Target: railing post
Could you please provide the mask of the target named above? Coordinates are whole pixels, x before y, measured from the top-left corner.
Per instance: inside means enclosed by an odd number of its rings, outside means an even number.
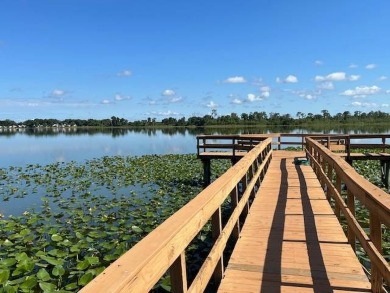
[[[347,205],[349,209],[353,216],[355,216],[355,198],[351,191],[348,188],[347,190]],[[347,231],[348,235],[348,241],[355,253],[356,249],[356,238],[355,234],[350,226],[348,225]]]
[[[350,136],[348,136],[350,135],[346,136],[345,142],[346,146],[347,160],[347,162],[351,164],[351,158],[350,154],[351,150],[350,145]]]
[[[254,173],[255,175],[254,167],[253,163],[252,163],[248,171],[249,175],[248,173],[248,181],[251,181],[253,179]],[[252,200],[254,199],[256,194],[255,193],[254,187],[251,191],[250,199]]]
[[[382,137],[383,151],[385,154],[386,150],[386,144],[385,146],[386,142],[386,137]]]
[[[324,175],[325,174],[326,168],[326,162],[321,156],[321,167],[323,171]],[[325,186],[325,177],[324,179],[321,175],[321,180],[320,182],[323,189]]]
[[[382,254],[382,239],[381,224],[379,219],[375,213],[376,212],[370,211],[370,238],[372,242],[381,254]],[[382,286],[383,280],[377,267],[377,264],[373,263],[371,259],[371,288],[373,292],[382,292]]]
[[[186,265],[185,258],[185,252],[182,252],[179,256],[174,262],[171,266],[170,268],[171,286],[172,292],[177,293],[183,293],[187,292],[188,289],[187,284]]]
[[[233,158],[235,158],[235,151],[236,147],[235,142],[235,138],[232,139],[233,148],[232,153],[233,151]]]
[[[341,180],[340,176],[339,176],[336,171],[336,181],[335,185],[336,189],[341,196]],[[337,201],[335,199],[335,215],[336,215],[339,220],[340,218],[340,207]]]
[[[327,139],[327,148],[330,149],[331,149],[330,142],[330,136],[328,136]]]
[[[221,207],[219,207],[214,213],[211,220],[212,228],[212,236],[214,240],[218,239],[222,231],[222,224]],[[224,268],[223,253],[217,264],[213,274],[213,275],[214,280],[218,285],[223,277],[224,272]]]
[[[231,201],[231,207],[232,213],[234,210],[237,206],[239,201],[238,194],[238,188],[236,185],[235,188],[231,191],[230,195]],[[238,220],[235,224],[233,229],[232,234],[235,239],[238,239],[240,234],[240,221]]]
[[[241,214],[241,220],[244,220],[249,213],[249,202],[248,200]],[[244,193],[247,188],[248,181],[248,177],[247,172],[242,179],[241,181],[242,183],[242,193]]]
[[[332,182],[333,170],[333,166],[329,163],[328,162],[327,172],[327,176],[330,182]],[[330,203],[331,199],[331,189],[329,185],[326,192],[327,201],[328,200]]]
[[[278,139],[278,150],[281,150],[281,134],[279,134]]]

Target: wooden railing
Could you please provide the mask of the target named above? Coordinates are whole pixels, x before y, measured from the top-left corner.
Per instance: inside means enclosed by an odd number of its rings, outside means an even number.
[[[203,292],[212,277],[218,282],[222,278],[224,271],[223,252],[230,237],[238,237],[240,230],[240,220],[249,210],[250,199],[254,197],[272,157],[271,139],[269,138],[258,144],[242,159],[205,189],[191,201],[178,211],[112,264],[80,291],[83,292],[148,292],[169,269],[172,291],[177,292]],[[208,255],[192,283],[188,287],[186,271],[186,248],[211,218],[212,234],[215,241]],[[222,227],[221,214],[221,206],[230,195],[231,200],[232,212],[224,227]]]
[[[266,136],[252,135],[254,136],[246,135],[198,135],[197,138],[197,155],[199,156],[200,152],[213,151],[227,151],[232,152],[233,157],[237,155],[237,152],[246,152],[252,149],[256,145],[267,138]]]
[[[366,180],[360,175],[343,159],[333,153],[319,142],[311,138],[306,138],[306,152],[312,166],[326,193],[328,200],[333,200],[335,207],[335,213],[340,220],[341,213],[346,220],[348,232],[348,241],[356,252],[356,239],[368,256],[371,264],[371,278],[372,290],[375,292],[382,292],[383,280],[389,285],[390,283],[390,267],[388,263],[384,258],[382,254],[382,224],[390,228],[390,195]],[[356,211],[355,199],[369,211],[369,234],[368,236],[355,217],[355,209]],[[346,201],[342,195],[342,185],[347,190]]]
[[[252,134],[230,135],[201,135],[197,136],[197,153],[209,151],[220,151],[224,150],[229,151],[233,151],[233,156],[237,152],[248,151],[255,145],[269,136],[273,139],[272,144],[277,146],[277,150],[287,146],[304,147],[306,137],[312,137],[333,151],[340,151],[350,154],[352,149],[364,148],[365,149],[381,149],[385,152],[390,149],[390,144],[385,141],[390,139],[390,134],[306,134],[284,133],[277,133],[273,134]],[[377,143],[379,139],[382,143]],[[364,142],[359,141],[364,140]]]

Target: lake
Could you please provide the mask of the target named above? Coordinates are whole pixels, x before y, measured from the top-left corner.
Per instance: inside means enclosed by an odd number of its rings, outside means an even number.
[[[390,127],[372,127],[350,128],[340,127],[332,129],[306,129],[290,127],[282,127],[262,128],[256,127],[234,128],[222,128],[192,129],[178,128],[156,129],[101,129],[97,130],[73,129],[19,130],[0,132],[0,168],[6,168],[10,166],[24,166],[28,164],[39,164],[44,165],[58,162],[83,161],[104,156],[139,156],[149,154],[179,154],[196,153],[196,134],[230,134],[253,133],[317,133],[332,134],[390,133]]]

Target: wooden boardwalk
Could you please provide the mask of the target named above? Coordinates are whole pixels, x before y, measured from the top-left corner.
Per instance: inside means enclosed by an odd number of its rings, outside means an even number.
[[[219,288],[219,292],[370,292],[371,286],[363,270],[326,198],[318,180],[311,167],[303,165],[294,165],[294,157],[304,157],[304,152],[278,151],[273,153],[273,158],[263,182],[251,207],[250,211],[232,255]]]

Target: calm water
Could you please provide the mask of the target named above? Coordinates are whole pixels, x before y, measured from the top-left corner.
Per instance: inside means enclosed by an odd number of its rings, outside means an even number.
[[[285,128],[264,128],[192,129],[144,129],[140,130],[128,129],[108,129],[103,131],[91,130],[79,130],[75,129],[64,131],[28,131],[0,132],[0,168],[12,166],[24,166],[28,164],[39,164],[43,165],[58,162],[66,162],[73,161],[82,162],[89,159],[115,155],[136,156],[151,154],[184,154],[196,152],[196,134],[204,134],[273,133],[279,132],[290,133],[390,133],[390,128],[374,128],[352,129],[343,128],[322,130],[323,129],[300,129],[283,127]]]
[[[0,132],[0,168],[7,168],[11,166],[24,167],[29,164],[36,164],[45,165],[60,162],[67,162],[74,161],[82,163],[90,159],[116,155],[127,156],[138,156],[150,154],[181,154],[196,153],[196,134],[228,134],[251,133],[274,133],[278,132],[287,133],[390,133],[390,129],[371,129],[367,130],[335,129],[328,130],[275,128],[276,129],[255,128],[231,129],[214,129],[197,129],[133,130],[119,129],[100,131],[87,131],[83,130],[60,131],[22,132],[18,131],[10,132]],[[16,198],[12,196],[12,200],[1,202],[0,215],[18,215],[27,210],[42,205],[41,194],[45,194],[45,190],[38,190],[34,192],[23,186],[19,186],[32,196]],[[1,185],[6,183],[0,181],[0,194],[2,194],[3,187]],[[295,141],[300,142],[299,137]]]

